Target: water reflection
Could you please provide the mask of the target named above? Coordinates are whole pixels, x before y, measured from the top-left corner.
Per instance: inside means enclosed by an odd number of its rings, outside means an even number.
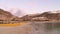
[[[48,34],[60,34],[60,22],[55,22],[57,23],[45,23],[45,27],[47,31]]]
[[[0,26],[0,34],[60,34],[60,22],[55,23],[57,22],[53,23],[52,22],[48,23],[38,22],[27,22],[29,23],[22,26],[15,26],[11,27],[13,26],[9,27],[4,27]]]
[[[33,28],[35,28],[35,30],[39,32],[36,33],[41,34],[60,34],[60,22],[51,23],[53,22],[49,23],[45,23],[35,22],[32,24]]]
[[[45,27],[48,29],[52,30],[53,29],[60,29],[60,23],[45,23]]]

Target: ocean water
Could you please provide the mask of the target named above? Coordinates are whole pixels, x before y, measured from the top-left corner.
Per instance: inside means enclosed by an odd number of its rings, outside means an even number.
[[[36,22],[28,22],[30,23],[20,26],[0,26],[0,34],[60,34],[60,27],[59,23],[48,23]]]

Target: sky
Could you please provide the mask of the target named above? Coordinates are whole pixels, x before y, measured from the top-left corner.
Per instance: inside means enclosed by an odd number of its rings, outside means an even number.
[[[0,8],[2,8],[2,9],[10,11],[12,13],[16,13],[18,9],[23,15],[26,14],[30,14],[37,13],[41,13],[47,11],[56,10],[60,10],[60,0],[0,0]]]

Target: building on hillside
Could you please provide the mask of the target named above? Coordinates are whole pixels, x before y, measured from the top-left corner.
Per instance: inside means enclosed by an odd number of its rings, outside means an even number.
[[[32,18],[31,21],[50,21],[45,17],[34,17],[36,18]]]

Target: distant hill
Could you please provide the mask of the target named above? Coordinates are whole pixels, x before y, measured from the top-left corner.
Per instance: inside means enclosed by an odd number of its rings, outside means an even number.
[[[38,20],[39,19],[39,20],[43,20],[44,19],[40,19],[42,17],[46,18],[44,20],[49,20],[47,21],[56,20],[60,20],[60,13],[53,13],[46,11],[48,12],[45,12],[41,14],[36,14],[26,15],[20,18],[24,20],[24,21],[28,21],[34,19],[32,18],[36,19],[35,18]],[[38,18],[38,17],[39,17],[39,18]]]
[[[19,21],[21,19],[18,17],[13,15],[9,12],[2,9],[0,9],[0,21],[13,21],[11,20],[15,21],[13,20],[17,21],[15,20]]]
[[[24,21],[29,21],[33,18],[40,16],[40,14],[29,14],[24,16],[23,16],[19,19],[22,19]]]
[[[60,12],[55,13],[49,12],[48,11],[40,14],[30,14],[20,17],[18,17],[20,14],[18,14],[19,12],[16,13],[18,16],[13,15],[9,12],[2,9],[0,9],[0,21],[51,21],[55,20],[56,21],[60,21]]]
[[[60,20],[60,13],[53,13],[45,12],[43,13],[39,16],[46,17],[50,20]]]

